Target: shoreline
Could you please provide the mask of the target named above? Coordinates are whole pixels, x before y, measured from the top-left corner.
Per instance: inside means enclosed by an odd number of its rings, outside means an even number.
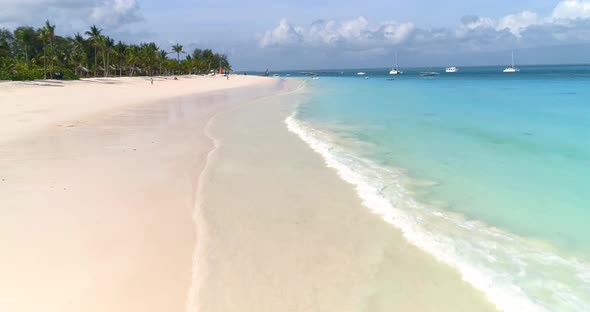
[[[221,145],[221,140],[211,133],[211,128],[215,125],[216,119],[220,118],[223,114],[227,114],[240,108],[244,105],[239,105],[224,111],[220,111],[209,119],[204,129],[204,133],[212,143],[213,147],[208,152],[203,168],[200,173],[198,179],[197,193],[197,198],[193,214],[193,218],[197,232],[197,240],[193,258],[193,270],[191,286],[188,293],[186,309],[187,312],[195,312],[199,311],[197,298],[203,285],[201,275],[197,272],[207,272],[202,267],[199,271],[199,266],[202,266],[203,252],[202,248],[207,238],[204,230],[206,226],[206,222],[201,214],[204,207],[204,200],[207,196],[203,189],[207,178],[207,171],[213,170],[214,162],[214,155]],[[281,80],[282,90],[276,91],[275,93],[263,96],[263,98],[271,98],[290,93],[295,92],[303,87],[305,83],[300,83],[298,87],[293,86],[298,83],[293,80],[285,81]],[[255,102],[261,99],[259,98],[251,102]],[[199,242],[200,237],[201,245]]]
[[[387,311],[394,310],[419,311],[496,311],[483,295],[463,281],[458,273],[406,241],[398,229],[390,226],[365,208],[352,187],[325,165],[323,159],[285,126],[284,120],[291,115],[298,100],[294,94],[273,96],[222,114],[212,123],[212,132],[219,142],[203,172],[203,194],[200,215],[204,240],[199,242],[199,272],[205,272],[198,281],[196,302],[198,311],[274,311],[279,310],[306,311],[312,308],[317,311]],[[247,134],[239,129],[248,128]]]
[[[230,79],[230,84],[224,79],[197,78],[193,80],[163,81],[160,90],[153,90],[149,84],[121,82],[113,86],[77,82],[84,87],[52,88],[52,96],[43,102],[26,102],[29,98],[39,97],[47,88],[40,86],[0,93],[0,97],[11,100],[0,111],[0,120],[15,116],[30,119],[17,130],[0,127],[0,133],[4,134],[0,153],[0,204],[2,211],[0,242],[3,246],[0,291],[5,294],[0,300],[1,310],[37,311],[42,301],[44,311],[184,311],[191,280],[196,233],[193,217],[198,174],[204,167],[204,158],[213,146],[203,132],[203,126],[217,113],[273,91],[276,81],[256,78]],[[100,98],[79,104],[77,100],[80,91],[98,95],[112,90],[119,92],[104,96],[116,102],[103,105]],[[83,105],[72,112],[67,110],[74,105]],[[194,81],[204,82],[191,89]]]
[[[547,126],[532,122],[534,138],[522,138],[517,129],[521,124],[513,120],[500,130],[486,112],[495,110],[495,99],[477,108],[477,127],[472,121],[455,119],[457,108],[466,108],[464,101],[454,102],[447,96],[460,88],[442,89],[413,83],[395,88],[377,84],[356,89],[344,79],[326,80],[312,90],[319,95],[301,106],[289,121],[296,131],[343,179],[352,184],[368,209],[387,223],[401,230],[408,241],[457,271],[466,282],[485,294],[488,300],[502,311],[584,310],[589,301],[585,276],[589,272],[583,224],[572,222],[580,203],[567,194],[580,194],[583,171],[571,175],[572,181],[561,188],[548,188],[550,184],[530,184],[528,172],[542,182],[542,177],[570,172],[574,165],[581,166],[580,159],[556,164],[552,167],[540,166],[535,162],[528,162],[532,150],[536,151],[539,160],[547,161],[565,153],[552,135],[543,134],[540,129],[552,129],[557,133],[564,127],[557,121]],[[545,221],[552,219],[554,223],[525,223],[534,215]],[[537,102],[525,102],[521,104],[535,115]],[[574,135],[570,142],[582,151],[581,138]],[[549,207],[555,207],[563,202],[564,218]],[[390,103],[388,95],[397,93],[400,97]],[[569,112],[565,113],[575,125],[578,120]],[[546,149],[540,150],[532,147],[542,142]],[[481,84],[476,89],[486,93],[485,85]],[[513,104],[509,98],[502,102],[508,107]],[[539,194],[552,194],[556,197],[541,198]],[[523,94],[535,93],[533,89],[527,87]],[[366,107],[358,105],[362,99],[367,99]],[[538,106],[551,105],[549,99]],[[420,92],[424,93],[425,99],[420,100]],[[468,151],[473,157],[463,157]],[[492,172],[502,172],[497,175],[487,175]]]

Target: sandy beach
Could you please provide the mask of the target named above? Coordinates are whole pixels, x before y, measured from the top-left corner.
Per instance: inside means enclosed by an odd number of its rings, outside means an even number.
[[[214,147],[203,131],[211,117],[220,111],[273,91],[276,80],[236,76],[228,80],[221,77],[181,77],[177,80],[156,78],[153,85],[145,78],[117,78],[63,82],[0,83],[0,251],[0,311],[184,311],[192,277],[196,231],[193,215],[197,182],[207,154]]]
[[[195,306],[191,311],[400,311],[495,311],[494,307],[477,291],[461,279],[458,273],[405,241],[398,230],[384,222],[362,205],[352,186],[340,179],[335,171],[325,166],[323,159],[287,128],[284,121],[292,112],[305,90],[300,90],[258,100],[254,103],[219,115],[214,120],[209,133],[217,142],[204,173],[198,212],[199,236],[197,289],[192,293]]]
[[[512,1],[277,1],[13,0],[0,0],[0,312],[590,312],[590,143],[590,53],[590,0]]]
[[[178,80],[157,78],[153,86],[146,78],[101,79],[72,82],[0,83],[0,179],[0,258],[0,310],[9,311],[294,311],[494,311],[481,294],[462,281],[457,273],[405,242],[400,233],[364,208],[352,187],[344,182],[298,137],[288,130],[283,120],[290,115],[304,90],[298,81],[239,76],[230,78],[182,77]]]

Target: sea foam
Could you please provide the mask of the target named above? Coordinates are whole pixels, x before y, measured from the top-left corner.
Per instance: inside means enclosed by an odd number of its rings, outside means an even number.
[[[490,302],[503,311],[590,311],[590,287],[587,280],[590,275],[590,265],[572,257],[567,258],[557,255],[551,248],[489,226],[481,222],[466,219],[459,215],[424,205],[415,200],[407,189],[402,183],[403,177],[401,172],[381,166],[367,159],[362,158],[332,142],[329,135],[298,119],[295,112],[285,120],[288,130],[297,135],[315,151],[322,156],[327,166],[334,169],[343,180],[353,185],[365,206],[388,223],[400,229],[409,242],[429,253],[442,262],[456,269],[465,281],[484,293]]]

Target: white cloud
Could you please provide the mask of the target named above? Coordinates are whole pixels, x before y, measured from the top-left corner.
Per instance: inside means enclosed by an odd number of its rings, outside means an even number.
[[[362,16],[352,20],[346,21],[339,27],[339,32],[341,36],[344,40],[357,41],[362,41],[368,39],[369,23],[366,18]]]
[[[141,20],[141,16],[139,12],[139,5],[137,0],[105,0],[100,5],[93,7],[90,16],[91,20],[96,23],[103,23],[110,26],[116,26]]]
[[[398,23],[393,21],[376,24],[372,24],[363,16],[354,19],[345,21],[340,23],[332,20],[329,21],[319,20],[313,23],[308,27],[294,27],[287,20],[282,19],[276,27],[264,33],[259,42],[261,47],[278,46],[284,46],[298,44],[305,46],[338,46],[351,48],[360,47],[369,47],[373,49],[381,45],[393,45],[401,43],[408,38],[414,27],[412,23]]]
[[[267,31],[260,40],[260,46],[265,47],[273,45],[290,45],[299,42],[301,37],[299,33],[290,25],[286,19],[282,19],[277,27],[272,30]]]
[[[414,29],[414,25],[408,22],[399,24],[394,22],[388,22],[383,25],[382,33],[386,39],[394,44],[400,44],[409,37],[411,33]]]
[[[461,21],[462,21],[464,29],[471,30],[479,28],[495,28],[496,23],[493,19],[485,17],[471,16],[464,16]]]
[[[94,23],[115,28],[141,19],[141,15],[138,0],[0,0],[0,24],[15,25],[29,24],[36,25],[49,18],[54,24],[90,23]]]
[[[327,45],[333,45],[337,43],[341,38],[338,29],[338,24],[334,21],[315,21],[311,26],[308,32],[307,38],[309,42],[320,43],[324,43]]]
[[[521,32],[529,26],[539,24],[541,21],[539,17],[536,13],[528,11],[524,11],[520,13],[508,15],[499,20],[496,29],[501,30],[507,29],[514,35],[519,38],[521,37]]]
[[[553,19],[558,20],[586,19],[590,18],[590,1],[584,0],[567,0],[559,3],[554,9],[552,15]]]
[[[340,22],[331,20],[327,21],[320,20],[307,27],[293,26],[283,19],[276,28],[266,32],[260,41],[261,47],[267,47],[289,45],[302,48],[311,47],[316,48],[335,49],[343,54],[349,51],[376,51],[401,47],[408,50],[453,51],[476,51],[512,48],[522,48],[556,44],[573,44],[590,42],[590,0],[563,0],[557,4],[550,16],[541,16],[535,12],[527,10],[497,18],[474,16],[462,17],[460,26],[456,29],[444,28],[425,29],[417,27],[411,22],[400,23],[395,21],[378,23],[372,22],[362,16],[354,19]]]

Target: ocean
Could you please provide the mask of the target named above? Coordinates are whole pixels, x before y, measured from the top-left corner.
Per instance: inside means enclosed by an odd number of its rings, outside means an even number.
[[[463,279],[481,291],[502,311],[590,311],[590,66],[573,65],[569,66],[523,66],[518,73],[502,73],[502,67],[462,67],[458,73],[446,73],[441,69],[410,69],[398,76],[388,76],[388,70],[340,70],[316,72],[321,79],[305,78],[307,91],[293,115],[286,120],[287,126],[324,157],[327,165],[335,169],[342,178],[354,186],[367,209],[401,230],[407,240],[458,271]],[[433,77],[420,77],[419,71],[439,71],[440,75]],[[280,72],[281,76],[305,76],[306,72]],[[368,79],[355,75],[360,71],[365,72]]]

